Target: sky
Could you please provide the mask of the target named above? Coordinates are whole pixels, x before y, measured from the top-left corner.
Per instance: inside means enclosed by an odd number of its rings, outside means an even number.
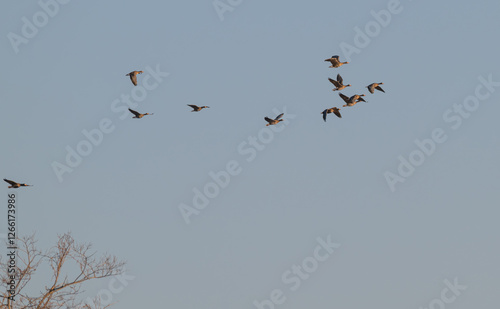
[[[198,309],[203,308],[289,309],[310,308],[490,308],[498,303],[500,212],[498,207],[500,142],[497,117],[500,112],[500,68],[497,61],[500,45],[494,33],[500,28],[499,1],[413,1],[409,0],[299,1],[222,0],[218,1],[41,1],[1,3],[0,52],[3,56],[3,73],[0,77],[3,118],[0,124],[2,177],[35,186],[11,190],[4,184],[4,205],[10,192],[17,193],[19,235],[36,233],[41,250],[51,248],[59,235],[70,231],[78,242],[90,242],[99,254],[110,253],[127,262],[126,276],[110,294],[110,277],[86,284],[84,297],[111,296],[116,308],[152,307]],[[366,101],[347,108],[326,78],[339,74],[352,86],[341,91],[345,95],[364,94]],[[334,54],[350,63],[335,69],[323,60]],[[341,108],[341,120],[331,113],[324,123],[321,111],[335,106]],[[267,128],[265,118],[285,112],[284,121]],[[368,93],[365,86],[380,81],[385,92]],[[155,114],[134,120],[126,108]],[[142,70],[135,88],[126,74],[135,70]],[[6,233],[6,205],[0,215],[2,233]],[[211,106],[195,114],[186,104]],[[42,279],[33,294],[44,289]]]

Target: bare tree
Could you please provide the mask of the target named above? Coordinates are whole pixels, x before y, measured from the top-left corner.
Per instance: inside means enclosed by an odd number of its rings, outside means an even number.
[[[16,274],[15,286],[16,296],[15,301],[11,301],[9,292],[10,280],[7,270],[9,261],[3,261],[0,255],[0,279],[3,287],[2,291],[0,308],[13,309],[29,308],[38,309],[95,308],[106,308],[110,306],[101,306],[100,299],[96,298],[91,306],[82,302],[78,296],[83,292],[82,284],[88,281],[118,275],[123,273],[125,263],[110,255],[104,255],[100,257],[95,257],[96,253],[92,249],[91,244],[77,244],[69,232],[58,236],[58,241],[56,245],[45,252],[40,251],[36,246],[35,234],[18,239]],[[30,282],[37,269],[49,265],[52,275],[49,284],[40,289],[32,286]],[[25,292],[28,288],[32,290],[39,290],[39,295],[29,295]]]

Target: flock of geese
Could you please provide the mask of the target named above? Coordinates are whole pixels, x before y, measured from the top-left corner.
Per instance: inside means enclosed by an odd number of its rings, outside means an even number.
[[[339,92],[339,96],[343,99],[346,104],[342,107],[350,107],[355,105],[359,102],[367,102],[362,98],[365,94],[356,94],[350,97],[347,96]],[[328,79],[335,87],[334,91],[339,91],[351,86],[350,84],[344,85],[343,83],[343,79],[338,73],[336,80],[329,78]],[[336,55],[324,60],[328,62],[332,64],[328,68],[337,68],[350,62],[341,62],[338,55]],[[326,122],[327,115],[331,113],[335,114],[337,117],[342,118],[340,112],[340,108],[336,107],[326,109],[322,112],[324,121]],[[138,86],[137,79],[137,75],[142,74],[144,71],[133,71],[125,75],[129,76],[131,81],[134,86]],[[273,119],[268,117],[263,118],[268,122],[265,126],[275,125],[282,121],[283,113]],[[365,87],[374,95],[375,90],[385,92],[380,86],[382,82],[378,83],[373,83]],[[17,188],[31,186],[23,183],[18,183],[14,181],[6,179],[2,179],[10,185],[8,188]],[[153,113],[145,113],[143,114],[129,108],[129,111],[134,115],[132,118],[140,119],[147,115],[153,115]],[[188,106],[192,108],[191,112],[198,112],[210,106],[200,106],[188,104]]]
[[[346,104],[342,107],[350,107],[355,105],[359,102],[367,102],[362,98],[365,94],[356,94],[350,97],[347,96],[339,92],[339,96],[343,99]],[[335,87],[334,91],[339,91],[351,86],[350,84],[344,85],[343,83],[343,79],[338,73],[336,80],[329,78],[328,79]],[[330,58],[324,60],[327,62],[331,62],[330,68],[337,68],[350,62],[341,62],[338,55],[335,55]],[[321,113],[325,122],[328,114],[333,113],[341,119],[340,108],[336,107],[331,107],[333,108],[326,109]],[[275,125],[282,121],[283,113],[273,119],[268,117],[263,118],[268,122],[265,126]],[[385,92],[380,86],[382,82],[378,83],[373,83],[367,86],[370,93],[374,94],[375,90]],[[137,75],[143,73],[143,71],[133,71],[125,75],[130,77],[132,83],[137,87]],[[132,118],[141,118],[146,115],[153,115],[148,113],[142,114],[129,108],[129,111],[135,116]],[[192,112],[198,112],[205,108],[210,108],[207,106],[188,105],[193,109]]]
[[[362,98],[366,95],[362,94],[356,94],[350,97],[347,96],[339,92],[339,95],[343,100],[346,104],[342,107],[350,107],[355,105],[359,102],[367,102]],[[344,85],[342,77],[338,74],[335,80],[331,78],[327,78],[336,88],[332,91],[339,91],[351,86],[350,84]],[[343,65],[350,62],[341,62],[338,55],[336,55],[324,60],[326,62],[330,62],[331,66],[328,68],[338,68]],[[322,112],[324,121],[326,122],[327,114],[334,113],[337,117],[342,118],[340,112],[340,108],[336,107],[331,107],[333,108],[326,109]],[[385,93],[385,91],[379,86],[384,84],[382,82],[378,83],[373,83],[365,87],[370,91],[370,93],[374,94],[375,90],[378,90]]]
[[[133,71],[125,75],[130,77],[130,79],[134,86],[137,86],[137,75],[143,73],[143,71]],[[142,114],[136,111],[129,108],[128,110],[135,116],[132,118],[136,118],[139,119],[147,115],[153,115],[153,113],[148,113]],[[198,112],[205,108],[210,108],[207,106],[199,106],[187,104],[193,109],[192,112]]]
[[[272,119],[267,117],[263,118],[269,123],[265,125],[267,126],[272,125],[275,125],[284,120],[280,118],[285,114],[281,114],[276,117],[277,118]],[[130,79],[134,86],[137,86],[137,75],[143,73],[143,71],[133,71],[125,75],[130,77]],[[142,114],[136,111],[129,108],[128,110],[135,116],[132,118],[137,118],[139,119],[147,115],[154,115],[148,113]],[[200,106],[188,104],[187,106],[191,107],[192,108],[191,112],[198,112],[202,110],[202,109],[209,108],[209,106]]]

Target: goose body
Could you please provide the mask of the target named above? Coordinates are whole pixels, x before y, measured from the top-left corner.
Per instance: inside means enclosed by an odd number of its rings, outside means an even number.
[[[137,86],[137,76],[138,74],[142,74],[144,72],[142,71],[133,71],[125,75],[128,76],[129,76],[131,81],[134,85],[135,86]]]
[[[326,62],[330,62],[331,64],[332,65],[328,68],[337,68],[345,64],[347,64],[350,62],[340,62],[339,57],[338,55],[335,55],[330,58],[323,60]]]
[[[192,105],[188,104],[188,106],[190,106],[192,108],[194,109],[190,112],[198,112],[205,108],[209,108],[209,106],[200,106]]]
[[[285,114],[283,113],[279,115],[274,119],[272,119],[267,117],[263,118],[269,123],[267,124],[266,125],[266,126],[273,125],[275,125],[284,120],[280,118]]]
[[[343,84],[343,78],[342,78],[339,73],[336,80],[329,78],[328,79],[336,88],[332,90],[335,91],[339,91],[351,86],[350,84],[346,85]]]
[[[149,113],[142,114],[136,111],[129,108],[128,110],[133,114],[136,115],[132,118],[137,118],[139,119],[147,115],[153,115],[153,113],[149,114]]]
[[[339,93],[339,95],[345,102],[347,104],[342,107],[351,106],[353,106],[359,102],[361,101],[363,102],[367,102],[361,97],[366,95],[363,94],[359,95],[354,95],[350,97],[348,97],[341,93]]]
[[[342,117],[339,111],[340,111],[340,109],[336,107],[332,107],[334,108],[326,109],[322,112],[324,121],[326,122],[327,114],[334,113],[338,118],[342,118]]]
[[[31,186],[33,185],[29,185],[22,183],[18,183],[11,180],[6,179],[2,179],[6,182],[10,184],[11,185],[7,188],[15,188]]]
[[[369,92],[373,94],[376,91],[374,90],[378,90],[385,93],[385,91],[379,86],[384,84],[382,83],[373,83],[369,85],[365,88],[368,88]]]

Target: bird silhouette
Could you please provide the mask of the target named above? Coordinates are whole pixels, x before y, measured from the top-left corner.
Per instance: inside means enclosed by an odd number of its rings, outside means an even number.
[[[194,109],[190,112],[198,112],[202,110],[204,108],[209,108],[209,106],[199,106],[201,107],[194,105],[187,104],[189,105],[187,106],[189,106]]]
[[[341,93],[339,93],[339,95],[346,103],[347,104],[342,106],[344,107],[349,106],[353,106],[359,102],[361,101],[363,102],[367,102],[362,98],[360,97],[365,96],[364,94],[358,95],[354,95],[350,97],[348,97]]]
[[[267,124],[266,125],[266,126],[273,125],[275,125],[284,120],[280,118],[285,114],[283,113],[279,115],[274,119],[272,119],[267,117],[263,118],[269,123]]]
[[[31,186],[33,185],[29,185],[22,183],[18,183],[11,180],[6,179],[2,179],[6,182],[10,184],[11,185],[7,188],[18,188],[23,186],[28,187],[26,186]]]
[[[135,86],[137,86],[137,76],[138,74],[142,74],[144,72],[142,71],[133,71],[125,75],[128,76],[129,76],[131,81],[134,85]]]
[[[368,88],[369,92],[373,94],[375,91],[375,89],[385,93],[385,91],[378,85],[383,85],[383,83],[373,83],[369,85],[365,88]]]
[[[350,84],[346,85],[343,84],[343,78],[342,78],[339,73],[337,76],[337,80],[336,80],[329,78],[327,79],[337,88],[333,89],[333,91],[337,91],[345,89],[346,87],[350,87],[351,86]]]
[[[326,109],[322,112],[324,121],[326,122],[327,114],[334,113],[338,118],[342,118],[342,117],[339,111],[340,111],[340,109],[336,107],[332,107],[334,108]]]
[[[141,118],[145,116],[146,115],[153,115],[153,113],[149,114],[149,113],[142,114],[129,108],[128,110],[133,114],[136,115],[132,118]]]
[[[350,62],[341,62],[339,61],[339,57],[340,56],[336,55],[330,58],[323,60],[332,64],[329,68],[337,68],[345,64],[347,64]]]

